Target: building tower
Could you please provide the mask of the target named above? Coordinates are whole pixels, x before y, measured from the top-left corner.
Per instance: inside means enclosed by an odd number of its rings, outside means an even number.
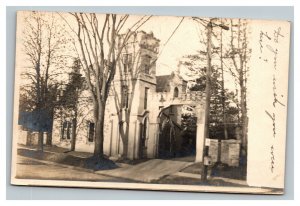
[[[148,33],[140,31],[132,34],[127,44],[124,48],[119,61],[114,80],[112,84],[109,98],[107,104],[106,126],[105,141],[105,150],[108,155],[113,156],[122,156],[129,159],[150,158],[155,156],[155,138],[156,124],[153,124],[153,120],[151,114],[151,99],[155,98],[156,86],[156,62],[159,49],[159,40],[155,38],[152,32]]]

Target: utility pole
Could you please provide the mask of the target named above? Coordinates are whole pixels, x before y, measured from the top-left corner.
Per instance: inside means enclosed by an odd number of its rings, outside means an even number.
[[[206,79],[206,85],[205,89],[206,99],[205,106],[204,135],[203,154],[203,158],[202,165],[203,165],[201,173],[201,180],[205,182],[207,180],[208,166],[208,162],[206,161],[208,157],[209,147],[210,146],[206,145],[206,141],[209,137],[209,125],[210,109],[211,89],[211,74],[212,66],[211,68],[212,50],[212,32],[213,26],[215,26],[220,27],[220,28],[225,30],[229,30],[229,27],[226,26],[222,24],[217,24],[212,22],[214,19],[207,20],[196,17],[192,18],[197,21],[203,25],[207,28],[207,58]]]
[[[224,131],[224,138],[227,139],[228,139],[227,123],[225,107],[225,95],[224,80],[224,76],[223,59],[223,28],[221,28],[220,35],[220,64],[222,79],[222,100],[223,119]],[[224,167],[224,164],[222,164],[221,159],[221,137],[219,137],[218,140],[218,146],[217,161],[215,166],[220,169]],[[222,19],[221,21],[221,26],[222,24]]]
[[[209,139],[209,115],[210,107],[211,87],[211,60],[212,56],[211,53],[211,49],[212,41],[211,43],[212,29],[212,24],[211,20],[210,20],[207,25],[207,59],[206,78],[206,83],[205,92],[206,96],[205,109],[205,118],[204,123],[205,121],[204,130],[204,140],[205,142],[208,137]],[[207,175],[208,165],[205,164],[205,161],[203,161],[203,167],[201,177],[202,182],[207,180]],[[208,145],[207,147],[205,143],[204,146],[204,154],[203,156],[204,158],[208,156]]]

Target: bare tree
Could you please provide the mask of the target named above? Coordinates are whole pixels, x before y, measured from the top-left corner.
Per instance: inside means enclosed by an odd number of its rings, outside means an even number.
[[[242,143],[241,154],[245,161],[247,156],[247,130],[248,126],[247,105],[247,96],[246,98],[247,90],[247,73],[249,68],[247,64],[250,58],[251,50],[248,46],[248,38],[247,21],[239,19],[237,20],[231,20],[231,29],[230,44],[229,49],[227,55],[231,61],[233,66],[230,72],[235,79],[239,88],[238,87],[239,95],[239,100],[240,114],[241,116],[239,124],[241,128],[242,139]]]
[[[122,51],[130,38],[139,28],[151,18],[151,16],[143,16],[131,26],[129,28],[126,32],[121,35],[124,31],[122,30],[130,15],[124,15],[106,14],[103,22],[96,14],[70,13],[75,19],[77,23],[77,30],[73,28],[69,25],[72,31],[76,34],[78,54],[81,57],[83,70],[85,74],[85,78],[92,97],[95,128],[95,139],[94,156],[99,158],[103,157],[104,125],[105,107],[109,92],[111,88],[111,84],[115,76],[117,64],[120,58]],[[65,19],[67,24],[69,22]]]
[[[22,85],[23,95],[27,96],[27,101],[19,103],[26,104],[30,103],[31,107],[29,110],[36,113],[34,115],[36,123],[48,122],[47,128],[43,125],[39,124],[34,130],[39,132],[38,139],[39,149],[43,151],[43,132],[47,131],[47,144],[51,145],[52,141],[52,124],[58,84],[56,77],[62,73],[62,71],[66,66],[66,57],[61,55],[66,48],[66,38],[65,38],[61,28],[59,27],[53,14],[44,14],[37,12],[30,12],[28,16],[25,17],[25,28],[23,32],[24,36],[23,43],[23,48],[28,64],[21,76],[25,79],[26,84]]]

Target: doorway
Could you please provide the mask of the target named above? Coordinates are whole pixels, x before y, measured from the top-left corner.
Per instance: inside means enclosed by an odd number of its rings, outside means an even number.
[[[159,135],[159,141],[158,154],[159,158],[171,158],[176,156],[176,144],[175,139],[176,141],[175,133],[175,129],[171,119],[169,118],[165,118],[162,123],[161,125],[161,129]]]

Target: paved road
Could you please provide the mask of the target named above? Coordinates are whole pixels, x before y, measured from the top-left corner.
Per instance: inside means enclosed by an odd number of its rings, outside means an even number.
[[[17,163],[17,178],[30,179],[39,179],[62,180],[85,181],[96,181],[129,182],[135,182],[133,181],[126,180],[119,178],[115,177],[111,177],[86,171],[80,171],[66,166],[66,167],[60,165],[48,164],[44,162],[22,156],[18,156]]]

